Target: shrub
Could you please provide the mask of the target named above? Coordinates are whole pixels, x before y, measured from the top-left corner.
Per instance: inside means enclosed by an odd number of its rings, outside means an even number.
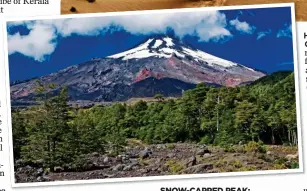
[[[217,168],[220,168],[224,166],[227,166],[227,161],[223,160],[224,159],[220,159],[214,162],[214,166]]]
[[[287,163],[288,160],[284,157],[283,157],[276,159],[274,162],[274,164],[282,165]]]
[[[203,137],[202,137],[199,143],[202,144],[210,144],[212,140],[209,136],[205,136]]]
[[[219,169],[219,172],[234,172],[239,170],[239,172],[242,167],[243,169],[243,163],[239,160],[235,160],[229,161],[221,159],[219,160],[214,163],[214,167]]]
[[[242,168],[243,166],[242,162],[239,160],[233,160],[235,161],[231,161],[229,165],[230,165],[236,168]]]
[[[240,146],[236,146],[236,150],[235,148],[236,152],[241,153],[245,153],[246,152],[244,146],[242,145],[238,145]]]
[[[238,172],[239,171],[243,172],[246,171],[254,171],[258,169],[254,166],[246,166],[244,167],[239,168]]]
[[[170,150],[175,148],[175,144],[168,144],[167,146],[168,150],[169,148]]]
[[[65,170],[79,172],[86,170],[87,170],[87,165],[89,164],[89,160],[86,159],[84,155],[81,155],[81,156],[77,158],[70,163],[66,165],[65,165],[67,169]]]
[[[178,161],[172,159],[168,161],[167,160],[166,165],[172,174],[177,174],[184,169],[184,165]]]
[[[299,167],[299,163],[294,161],[290,163],[289,166],[290,169],[298,169]]]
[[[266,153],[266,149],[267,150],[265,146],[264,146],[262,142],[259,142],[251,141],[246,145],[245,146],[245,151],[251,153]]]
[[[291,169],[295,169],[299,168],[299,163],[295,161],[289,161],[284,157],[280,158],[279,158],[274,161],[274,166],[277,167],[281,167],[278,169],[284,169],[286,168]]]
[[[236,148],[235,150],[234,146],[230,146],[226,145],[228,146],[224,146],[223,150],[225,151],[223,152],[228,152],[232,153],[236,152]]]
[[[151,163],[151,159],[145,159],[139,158],[140,164],[142,166],[147,166]]]
[[[269,169],[272,170],[276,170],[287,169],[286,165],[284,164],[274,164],[273,168]]]
[[[258,158],[263,160],[267,162],[272,162],[274,160],[273,157],[271,157],[265,154],[262,153],[258,155]]]

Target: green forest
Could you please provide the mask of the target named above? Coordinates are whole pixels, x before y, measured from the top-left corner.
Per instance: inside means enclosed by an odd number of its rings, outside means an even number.
[[[89,153],[96,152],[102,153],[107,152],[115,155],[121,152],[128,139],[134,138],[148,144],[185,142],[190,143],[198,143],[223,147],[229,145],[246,144],[251,141],[267,144],[280,145],[297,145],[297,131],[294,72],[277,72],[262,78],[248,85],[235,87],[214,87],[199,83],[196,88],[184,92],[182,97],[174,99],[166,98],[161,95],[155,95],[156,102],[140,101],[134,104],[120,103],[115,103],[110,106],[94,106],[90,108],[81,108],[69,106],[67,88],[62,88],[58,95],[53,95],[46,93],[49,88],[55,88],[51,85],[45,85],[38,83],[37,90],[41,95],[38,105],[18,109],[12,108],[13,137],[14,155],[15,160],[22,159],[28,161],[43,160],[45,164],[51,168],[65,164],[72,164],[76,166],[82,162],[82,156]]]

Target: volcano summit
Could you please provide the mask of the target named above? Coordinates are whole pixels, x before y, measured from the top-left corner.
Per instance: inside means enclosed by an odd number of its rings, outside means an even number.
[[[51,74],[37,78],[20,82],[11,83],[11,93],[12,103],[18,104],[33,101],[36,96],[35,91],[36,81],[40,80],[43,84],[54,83],[58,88],[67,86],[71,101],[103,102],[124,101],[134,97],[151,97],[158,93],[167,96],[175,97],[180,96],[183,90],[192,89],[197,83],[205,83],[217,86],[222,86],[233,87],[257,80],[266,74],[248,67],[209,54],[201,50],[196,49],[189,46],[177,39],[164,36],[153,36],[137,46],[123,52],[103,58],[96,58],[78,65],[75,65]]]

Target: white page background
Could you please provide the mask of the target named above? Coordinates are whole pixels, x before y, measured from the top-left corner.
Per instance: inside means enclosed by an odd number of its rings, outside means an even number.
[[[0,153],[0,164],[4,165],[3,169],[6,173],[6,177],[0,177],[0,190],[5,189],[6,191],[15,190],[21,190],[28,191],[37,190],[64,191],[68,190],[81,191],[87,190],[94,191],[102,190],[106,191],[110,190],[114,191],[129,190],[156,191],[160,191],[161,187],[185,187],[189,188],[194,187],[249,187],[251,191],[303,191],[304,188],[307,189],[307,175],[302,173],[300,174],[290,174],[268,175],[241,176],[188,179],[166,180],[143,181],[139,182],[112,183],[77,185],[67,185],[43,187],[11,188],[11,184],[10,179],[8,138],[8,132],[6,120],[7,116],[5,112],[7,109],[5,103],[6,97],[5,86],[6,88],[5,75],[5,68],[3,51],[3,33],[0,33],[0,54],[2,54],[0,66],[0,97],[1,103],[0,114],[3,122],[2,126],[3,132],[2,132],[4,151]],[[304,40],[304,32],[307,32],[307,23],[297,23],[298,54],[299,58],[299,69],[301,96],[301,113],[302,125],[307,123],[307,116],[305,115],[307,111],[307,104],[304,100],[307,94],[306,89],[307,86],[306,79],[307,74],[305,72],[306,68],[304,55],[306,50]],[[12,5],[4,6],[5,14],[0,15],[12,18],[13,17],[30,16],[60,14],[60,4],[59,0],[50,0],[50,5]],[[304,147],[304,137],[307,137],[307,130],[306,132],[302,126],[303,149],[304,153],[307,153],[307,151]],[[306,157],[304,157],[304,164],[306,164]],[[1,27],[1,32],[3,32]]]

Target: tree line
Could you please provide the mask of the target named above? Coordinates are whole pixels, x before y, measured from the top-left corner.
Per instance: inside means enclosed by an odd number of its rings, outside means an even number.
[[[67,88],[62,88],[58,95],[51,95],[49,90],[55,87],[38,83],[37,91],[40,95],[39,105],[28,107],[24,109],[12,109],[14,160],[22,159],[28,161],[43,160],[46,165],[51,168],[61,165],[68,165],[78,169],[78,164],[83,163],[82,156],[94,152],[107,153],[116,155],[120,153],[129,138],[136,138],[148,144],[186,142],[190,142],[223,146],[234,144],[244,144],[250,141],[261,142],[268,144],[280,144],[297,145],[296,109],[294,76],[294,72],[278,72],[265,77],[248,85],[231,88],[227,87],[214,87],[199,83],[196,88],[184,92],[181,98],[173,99],[168,99],[159,94],[155,96],[157,101],[152,103],[141,101],[134,104],[116,103],[110,106],[104,106],[98,105],[87,109],[69,106]]]

